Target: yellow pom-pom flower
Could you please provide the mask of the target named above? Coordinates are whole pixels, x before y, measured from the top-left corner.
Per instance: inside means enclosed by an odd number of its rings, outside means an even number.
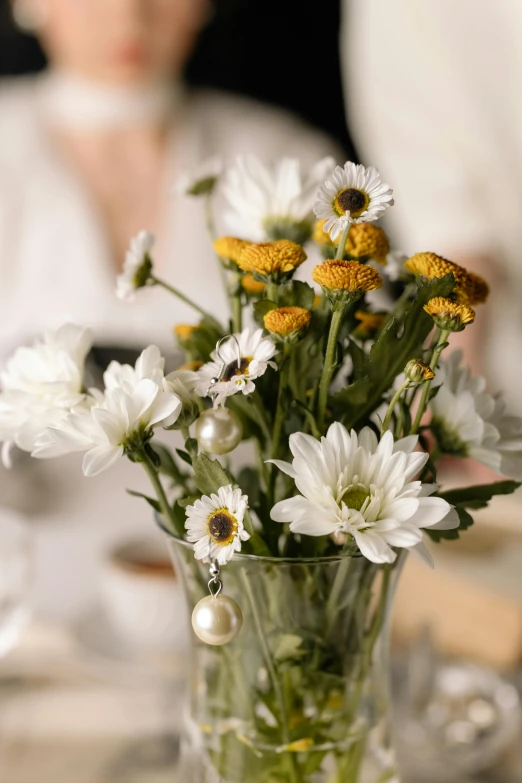
[[[381,328],[386,320],[387,316],[381,313],[374,313],[360,310],[355,312],[355,317],[360,323],[356,328],[354,333],[356,337],[363,339],[368,339],[374,336]]]
[[[333,260],[327,260],[315,267],[312,273],[313,280],[320,285],[331,300],[341,300],[347,302],[355,300],[365,292],[377,289],[382,286],[382,280],[378,272],[372,267],[355,261]]]
[[[300,337],[307,328],[311,319],[311,315],[310,311],[304,308],[296,306],[287,306],[273,309],[264,315],[264,324],[266,329],[273,334],[281,338],[293,338]]]
[[[381,264],[386,264],[386,257],[390,250],[388,238],[383,229],[370,223],[352,224],[352,226],[346,242],[345,251],[351,256],[358,259],[365,258],[371,258]]]
[[[241,283],[243,288],[248,294],[253,295],[258,295],[264,292],[266,285],[264,282],[256,280],[250,272],[242,276]]]
[[[307,258],[306,254],[302,246],[288,240],[277,240],[279,241],[248,245],[241,253],[237,262],[243,271],[252,273],[268,281],[278,282],[290,276]]]
[[[177,324],[173,329],[175,336],[182,342],[187,341],[195,330],[197,326],[189,324]]]
[[[459,303],[447,298],[437,297],[432,299],[424,306],[424,310],[433,318],[436,325],[444,331],[461,331],[469,324],[475,320],[475,313],[473,309],[467,305]]]
[[[455,263],[433,253],[424,252],[416,254],[406,261],[404,265],[407,270],[417,275],[421,275],[429,279],[441,278],[448,274],[452,273],[456,283],[453,295],[460,304],[474,305],[485,302],[489,293],[489,288],[487,284],[480,276],[469,272],[464,268]]]
[[[239,258],[243,250],[251,244],[247,241],[235,237],[223,236],[216,239],[213,243],[213,247],[217,255],[223,260],[229,260],[238,265]]]

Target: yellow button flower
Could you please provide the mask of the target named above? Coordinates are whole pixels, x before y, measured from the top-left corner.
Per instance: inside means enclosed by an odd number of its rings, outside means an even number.
[[[388,238],[383,229],[370,223],[361,223],[352,225],[345,247],[347,253],[355,258],[371,258],[382,264],[386,264],[386,256],[390,249]]]
[[[437,297],[432,299],[424,306],[424,310],[433,317],[434,321],[437,326],[445,331],[459,331],[463,330],[465,326],[471,323],[475,320],[475,313],[473,309],[467,305],[458,303],[448,298]]]
[[[223,236],[214,241],[213,247],[217,255],[224,260],[229,260],[237,264],[240,256],[243,250],[251,244],[247,241],[235,237]]]
[[[360,310],[355,312],[355,318],[360,322],[355,331],[355,335],[363,339],[367,339],[375,335],[381,328],[386,320],[387,316],[381,313],[374,313]]]
[[[405,262],[405,268],[414,274],[421,275],[429,279],[440,278],[450,273],[454,275],[456,285],[453,293],[458,302],[469,305],[475,305],[486,301],[489,291],[488,285],[481,277],[446,259],[433,253],[417,253]]]
[[[382,286],[382,280],[378,272],[372,267],[355,261],[327,260],[315,267],[312,273],[313,280],[320,285],[331,298],[349,301],[361,295],[365,292],[377,289]]]
[[[296,306],[287,306],[270,310],[264,317],[264,324],[266,329],[272,333],[283,337],[287,337],[298,334],[308,327],[311,319],[311,315],[310,311],[304,308]]]
[[[237,262],[241,269],[246,272],[256,273],[260,276],[277,280],[283,279],[289,275],[306,260],[307,256],[302,246],[288,240],[279,240],[277,241],[250,245],[243,249]]]
[[[189,339],[192,334],[198,327],[194,325],[188,324],[177,324],[173,329],[175,336],[181,341],[185,341]]]
[[[267,285],[264,282],[256,280],[250,272],[242,276],[241,283],[243,288],[248,294],[253,295],[257,295],[263,293]]]

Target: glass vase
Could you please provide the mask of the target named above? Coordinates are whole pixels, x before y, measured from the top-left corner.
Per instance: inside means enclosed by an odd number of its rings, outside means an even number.
[[[237,601],[243,611],[243,628],[233,641],[222,647],[207,646],[192,633],[191,667],[180,776],[184,783],[398,783],[390,726],[389,702],[388,621],[398,567],[376,565],[361,557],[338,557],[290,560],[237,555],[222,570],[223,593]],[[167,540],[175,567],[182,580],[190,613],[200,599],[208,595],[209,566],[194,559],[192,546],[170,535]]]

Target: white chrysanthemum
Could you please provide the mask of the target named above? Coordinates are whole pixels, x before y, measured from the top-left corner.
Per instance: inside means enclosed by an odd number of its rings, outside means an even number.
[[[440,446],[445,453],[471,457],[483,463],[496,472],[518,480],[522,480],[522,419],[507,414],[504,399],[500,396],[492,396],[486,392],[486,380],[480,376],[472,377],[468,367],[461,367],[462,351],[454,351],[440,366],[435,383],[442,384],[436,396],[431,400],[432,426]]]
[[[300,161],[292,158],[282,158],[274,168],[269,168],[253,155],[242,155],[237,158],[233,166],[227,171],[223,185],[223,191],[228,207],[224,215],[227,232],[254,242],[272,241],[280,239],[287,239],[302,244],[310,238],[313,228],[313,206],[317,188],[334,168],[336,162],[328,156],[307,171],[303,171]]]
[[[373,167],[366,168],[362,165],[346,161],[344,167],[337,166],[333,173],[319,190],[314,205],[314,212],[318,219],[327,219],[323,229],[330,233],[332,240],[336,239],[349,223],[371,222],[379,219],[387,208],[394,204],[392,189],[388,185],[382,182],[378,170]]]
[[[138,235],[131,239],[130,247],[126,254],[123,269],[121,273],[117,278],[116,294],[119,299],[131,302],[134,298],[136,290],[145,286],[149,283],[152,269],[152,262],[150,254],[156,240],[154,235],[150,231],[142,230]]]
[[[248,497],[242,494],[239,488],[234,489],[232,485],[219,488],[218,493],[204,496],[186,509],[187,518],[185,524],[187,531],[187,540],[194,544],[194,553],[196,558],[206,562],[216,559],[219,564],[224,565],[233,557],[234,553],[241,551],[241,542],[250,539],[250,534],[245,530],[243,521],[248,505]]]
[[[380,273],[387,277],[390,281],[395,282],[399,280],[403,277],[404,273],[408,274],[404,267],[404,263],[409,257],[401,251],[390,251],[386,256],[386,262],[384,265],[375,263],[374,265]]]
[[[39,458],[53,458],[73,452],[86,452],[83,463],[83,471],[86,476],[94,476],[108,468],[123,455],[137,450],[147,442],[153,428],[161,424],[166,427],[172,426],[181,412],[182,404],[180,399],[163,376],[162,359],[156,346],[150,346],[141,355],[134,368],[127,365],[111,365],[111,372],[105,376],[109,382],[104,394],[91,398],[93,407],[71,413],[58,423],[47,429],[36,441],[33,456]]]
[[[202,397],[207,396],[212,379],[218,377],[223,363],[225,367],[221,377],[221,381],[211,386],[211,391],[215,406],[221,404],[227,397],[240,392],[246,395],[255,391],[254,380],[264,374],[268,366],[276,368],[276,364],[270,361],[277,351],[276,347],[271,338],[263,337],[263,330],[259,329],[254,331],[246,327],[242,332],[234,335],[219,347],[219,357],[215,350],[211,355],[212,361],[205,364],[197,371],[198,378],[195,389],[196,393]]]
[[[395,442],[390,432],[385,433],[380,443],[371,428],[365,428],[358,434],[352,430],[351,435],[341,423],[333,423],[321,441],[300,432],[290,435],[290,448],[294,458],[292,464],[274,459],[273,463],[294,479],[300,495],[279,502],[272,508],[271,517],[276,521],[289,524],[293,532],[315,536],[342,533],[352,537],[363,555],[375,563],[393,563],[397,555],[393,548],[413,548],[422,542],[422,529],[442,523],[445,528],[458,526],[451,506],[441,498],[427,497],[421,482],[414,479],[428,459],[428,454],[414,451],[418,436],[411,436]],[[444,520],[449,515],[452,520],[448,523]]]
[[[9,447],[14,443],[23,450],[32,451],[37,438],[47,427],[61,420],[76,406],[81,405],[86,396],[82,393],[85,360],[92,344],[92,336],[90,330],[67,323],[58,330],[48,332],[31,346],[19,348],[9,360],[0,377],[2,388],[0,395],[0,440],[4,441],[4,456],[7,463]]]
[[[220,156],[214,156],[203,161],[191,170],[183,173],[178,179],[174,187],[174,195],[180,195],[202,196],[210,194],[214,190],[215,186],[223,171],[223,162]]]

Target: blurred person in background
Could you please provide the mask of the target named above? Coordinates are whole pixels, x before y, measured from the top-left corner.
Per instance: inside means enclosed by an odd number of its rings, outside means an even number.
[[[172,196],[172,185],[183,172],[216,155],[229,160],[240,153],[254,153],[268,163],[288,153],[310,164],[337,149],[325,135],[310,129],[291,115],[250,100],[214,92],[192,92],[183,88],[184,65],[213,8],[209,0],[13,0],[12,9],[18,25],[37,36],[48,58],[49,68],[42,74],[7,80],[0,86],[0,306],[3,318],[0,354],[5,357],[22,342],[69,320],[92,327],[97,343],[140,348],[152,342],[168,352],[170,327],[177,322],[197,322],[197,314],[159,289],[146,289],[132,305],[115,299],[115,284],[131,237],[145,227],[159,236],[153,255],[157,273],[213,312],[225,311],[226,302],[199,200]],[[141,502],[124,495],[124,487],[137,482],[139,470],[124,462],[96,479],[84,480],[78,460],[64,459],[53,464],[26,460],[19,472],[3,478],[2,494],[10,493],[12,504],[34,514],[36,521],[36,607],[46,614],[67,619],[87,609],[93,601],[97,563],[108,541],[152,529],[150,515]]]
[[[517,0],[493,4],[485,0],[385,0],[343,0],[344,14],[341,53],[344,64],[346,99],[354,138],[363,160],[371,160],[394,187],[395,205],[388,218],[394,244],[409,255],[421,251],[434,251],[485,277],[491,285],[490,299],[472,327],[456,337],[464,337],[468,361],[482,374],[486,374],[491,390],[505,389],[511,410],[522,413],[522,306],[521,216],[522,212],[522,103],[520,99],[522,4]]]

